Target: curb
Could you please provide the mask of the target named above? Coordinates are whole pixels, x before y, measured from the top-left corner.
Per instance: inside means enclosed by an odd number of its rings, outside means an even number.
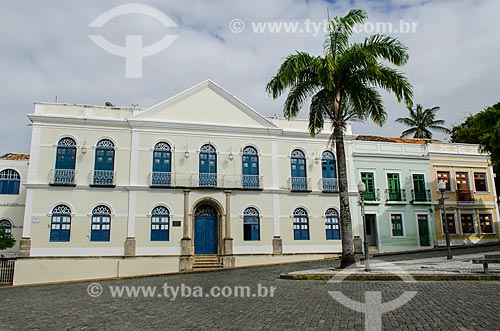
[[[480,274],[476,275],[470,274],[442,274],[438,275],[426,274],[410,274],[415,280],[424,281],[500,281],[500,274],[490,275]],[[403,281],[398,275],[388,274],[351,274],[346,277],[345,280],[352,281]],[[279,278],[289,280],[331,280],[335,275],[327,274],[281,274]]]

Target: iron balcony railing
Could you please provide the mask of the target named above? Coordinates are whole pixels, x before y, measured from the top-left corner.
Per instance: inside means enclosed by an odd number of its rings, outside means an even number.
[[[322,190],[324,192],[338,192],[339,190],[338,183],[338,179],[336,178],[322,178],[321,180],[320,178],[319,184],[320,190]]]
[[[49,181],[50,185],[71,186],[76,185],[76,177],[77,171],[73,169],[51,169],[49,177]]]
[[[473,194],[471,190],[457,190],[456,193],[457,197],[457,201],[462,202],[473,202],[474,200]]]
[[[116,172],[112,170],[93,170],[92,172],[91,170],[89,177],[89,181],[90,185],[95,186],[115,186],[115,184]]]
[[[365,191],[363,195],[364,201],[372,202],[376,202],[380,201],[380,191],[379,189],[375,189],[371,191]]]
[[[387,189],[385,190],[386,196],[386,201],[402,202],[406,201],[406,196],[405,189],[394,189],[396,190],[391,189]]]
[[[150,186],[153,187],[171,187],[172,185],[172,173],[170,172],[160,172],[154,171],[150,173]]]
[[[151,172],[149,178],[150,187],[164,188],[171,187],[200,188],[212,188],[235,189],[262,189],[263,176],[255,175],[241,175],[223,174],[201,173],[181,173],[159,172]]]
[[[304,177],[290,177],[288,180],[288,186],[290,191],[297,192],[304,192],[311,191],[311,182],[310,178]]]
[[[415,202],[431,202],[432,200],[431,195],[431,191],[429,190],[411,190],[412,196],[412,201]]]

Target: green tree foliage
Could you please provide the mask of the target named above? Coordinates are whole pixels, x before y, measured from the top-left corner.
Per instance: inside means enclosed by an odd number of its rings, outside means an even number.
[[[500,102],[492,106],[487,108],[480,112],[474,115],[469,115],[464,122],[455,126],[451,130],[451,138],[452,142],[461,143],[467,143],[480,144],[484,150],[490,152],[493,162],[496,167],[500,167]]]
[[[310,98],[309,113],[309,130],[312,137],[323,130],[325,120],[332,121],[332,141],[335,146],[338,166],[340,205],[340,218],[342,238],[342,252],[341,267],[346,267],[354,263],[354,251],[347,176],[347,171],[343,133],[347,120],[371,120],[380,125],[386,121],[386,113],[378,87],[396,95],[399,102],[403,101],[411,108],[413,94],[411,85],[403,73],[387,65],[403,66],[409,59],[408,50],[398,39],[378,34],[369,36],[359,43],[350,43],[354,25],[363,23],[367,18],[367,12],[356,8],[343,17],[336,17],[329,22],[329,30],[324,43],[324,56],[317,56],[302,52],[297,52],[286,57],[275,75],[265,88],[275,100],[288,90],[283,110],[284,116],[289,119],[297,116],[305,102]]]
[[[10,233],[6,233],[5,230],[6,229],[0,228],[0,250],[5,250],[5,249],[13,247],[16,241]]]
[[[442,126],[446,122],[443,120],[436,120],[435,117],[437,112],[440,108],[438,107],[428,108],[424,110],[421,104],[417,104],[415,110],[409,106],[408,108],[410,116],[405,118],[400,118],[396,119],[396,122],[401,123],[409,127],[410,128],[402,132],[401,137],[408,137],[412,135],[414,139],[415,138],[432,139],[432,130],[446,133],[450,133],[448,129]]]
[[[464,122],[455,126],[451,130],[451,141],[458,143],[465,143],[480,144],[483,149],[491,154],[491,159],[494,167],[494,171],[497,175],[496,183],[497,191],[499,191],[500,167],[500,102],[499,102],[474,115],[469,115]]]

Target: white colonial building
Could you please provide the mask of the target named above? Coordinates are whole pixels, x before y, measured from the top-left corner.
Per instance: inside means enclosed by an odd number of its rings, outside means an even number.
[[[21,257],[16,264],[14,284],[19,284],[167,273],[206,267],[229,267],[317,259],[341,252],[335,151],[330,148],[328,130],[311,139],[307,129],[307,121],[266,118],[211,81],[207,81],[147,109],[126,108],[50,103],[36,103],[34,113],[28,116],[32,123],[31,159],[26,184],[26,206],[20,252]],[[350,156],[353,138],[349,127],[346,132],[347,168],[355,169]],[[353,170],[350,177],[351,206],[357,206],[356,182]],[[356,222],[353,231],[358,236],[360,228]]]

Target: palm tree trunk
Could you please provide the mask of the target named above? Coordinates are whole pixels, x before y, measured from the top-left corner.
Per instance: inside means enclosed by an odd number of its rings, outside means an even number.
[[[340,201],[340,222],[342,245],[342,255],[340,267],[343,268],[347,267],[355,263],[352,227],[349,199],[349,193],[347,177],[347,171],[343,132],[343,128],[339,125],[335,125],[334,130],[334,138],[337,157]]]

